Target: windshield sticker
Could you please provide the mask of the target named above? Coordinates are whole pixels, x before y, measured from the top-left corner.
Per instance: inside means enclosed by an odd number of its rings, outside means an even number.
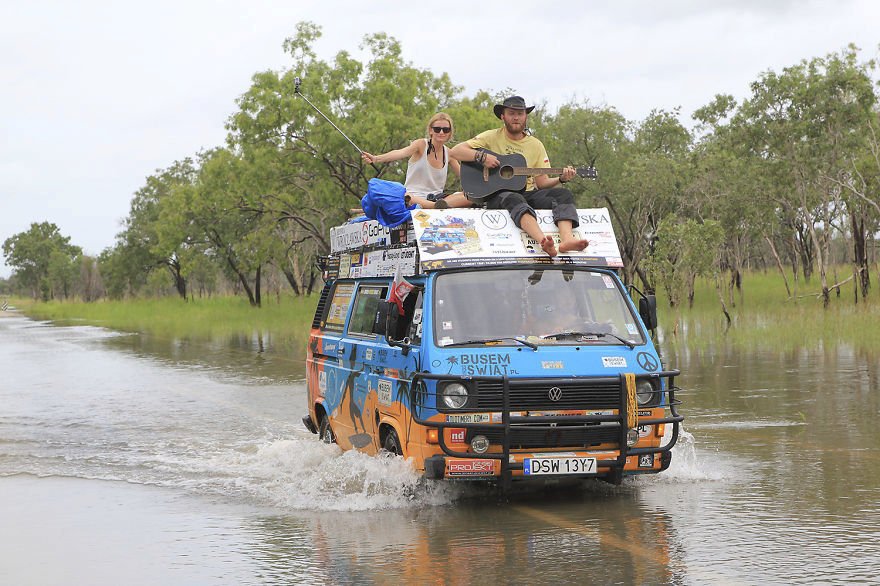
[[[636,325],[633,323],[626,323],[625,326],[628,332],[632,335],[636,335],[638,331]]]
[[[564,369],[564,363],[561,361],[542,361],[541,363],[542,369]]]
[[[454,343],[453,342],[453,338],[452,338],[448,336],[443,336],[439,341],[439,346],[443,346]]]
[[[451,321],[443,321],[442,324],[442,329],[445,330],[449,330],[453,329],[453,325]]]
[[[606,288],[612,289],[615,287],[613,279],[609,276],[607,275],[603,275],[602,277],[605,284]]]
[[[388,380],[380,379],[378,382],[378,399],[379,403],[386,406],[390,406],[392,403],[392,383]]]
[[[625,357],[613,357],[615,356],[607,357],[602,357],[603,367],[608,368],[625,368],[627,364]]]
[[[448,373],[452,373],[453,369],[458,365],[461,374],[465,375],[498,376],[514,374],[518,374],[517,370],[510,368],[511,358],[509,354],[482,353],[480,354],[469,354],[453,355],[446,358],[449,368]]]

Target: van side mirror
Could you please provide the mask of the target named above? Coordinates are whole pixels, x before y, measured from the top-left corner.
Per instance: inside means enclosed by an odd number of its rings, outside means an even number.
[[[397,305],[389,301],[379,300],[372,328],[372,333],[383,335],[390,341],[394,339],[394,336],[397,330],[398,312]]]
[[[648,330],[655,330],[658,324],[657,313],[657,307],[656,296],[652,294],[648,294],[639,298],[639,313],[642,320]]]

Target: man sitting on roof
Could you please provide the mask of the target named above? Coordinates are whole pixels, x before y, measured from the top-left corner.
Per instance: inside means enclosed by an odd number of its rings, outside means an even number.
[[[528,178],[525,192],[505,191],[498,192],[487,200],[487,207],[491,209],[506,209],[514,220],[515,224],[539,242],[544,252],[553,257],[560,253],[582,251],[588,246],[588,241],[574,237],[573,230],[579,223],[572,193],[561,185],[573,178],[577,171],[572,167],[566,167],[558,178],[551,178],[546,174]],[[494,114],[504,123],[502,127],[484,132],[452,148],[449,155],[460,161],[476,161],[489,168],[496,168],[501,164],[497,157],[480,149],[486,149],[503,155],[517,153],[524,155],[528,167],[539,168],[550,168],[550,163],[544,145],[527,131],[527,116],[535,106],[526,107],[523,97],[512,96],[494,106]],[[561,241],[558,252],[552,237],[544,234],[537,222],[534,209],[551,209],[560,234]]]

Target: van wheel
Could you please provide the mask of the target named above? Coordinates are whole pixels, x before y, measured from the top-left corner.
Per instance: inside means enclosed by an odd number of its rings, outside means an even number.
[[[388,432],[383,443],[383,449],[390,454],[397,456],[402,456],[402,451],[399,438],[395,430],[392,427]]]
[[[326,415],[321,418],[319,429],[319,436],[322,442],[328,444],[332,444],[336,443],[336,438],[330,426],[329,418]]]

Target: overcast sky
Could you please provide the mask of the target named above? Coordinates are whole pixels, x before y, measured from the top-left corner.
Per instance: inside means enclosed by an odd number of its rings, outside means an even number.
[[[88,254],[96,255],[113,244],[134,193],[154,171],[224,141],[224,123],[255,72],[286,67],[289,63],[280,46],[303,19],[321,25],[324,35],[316,46],[319,57],[328,61],[342,49],[364,58],[359,48],[364,35],[384,31],[400,41],[406,61],[437,74],[445,72],[468,93],[513,87],[531,103],[546,102],[552,108],[573,98],[614,107],[630,120],[641,120],[654,108],[681,108],[686,125],[692,112],[722,92],[742,99],[758,75],[841,50],[850,42],[862,48],[861,61],[877,57],[880,40],[880,2],[865,0],[808,1],[750,0],[577,1],[449,3],[447,9],[434,9],[441,3],[401,1],[297,0],[153,0],[135,3],[84,0],[59,2],[0,0],[0,243],[36,222],[50,221]],[[0,255],[0,278],[10,275]],[[358,142],[356,129],[345,129]]]

